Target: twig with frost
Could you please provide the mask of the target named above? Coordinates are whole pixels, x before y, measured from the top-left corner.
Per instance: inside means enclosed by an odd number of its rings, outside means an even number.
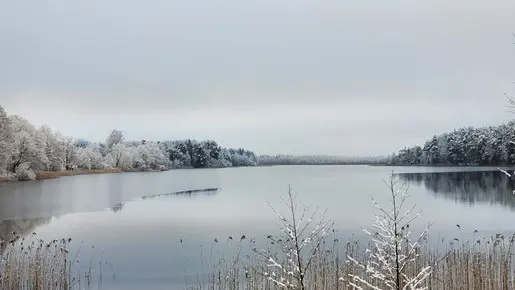
[[[320,214],[319,208],[312,210],[308,206],[301,211],[298,210],[298,205],[296,201],[297,194],[292,193],[291,186],[288,191],[287,199],[283,199],[287,209],[287,214],[277,210],[269,203],[270,206],[278,218],[281,234],[276,237],[269,235],[268,238],[277,251],[276,255],[270,250],[265,250],[257,251],[264,259],[267,271],[263,273],[271,282],[282,288],[295,289],[306,289],[310,277],[307,276],[308,270],[311,264],[327,234],[333,226],[333,222],[325,218],[325,212]]]
[[[499,171],[503,173],[509,177],[513,176],[508,172],[507,171],[500,168],[498,168]]]
[[[392,174],[389,182],[383,180],[390,190],[391,195],[392,209],[388,211],[382,207],[373,198],[373,204],[378,209],[372,229],[362,229],[366,234],[372,237],[372,241],[375,246],[373,250],[366,249],[367,264],[362,264],[352,257],[348,256],[348,263],[356,265],[359,273],[349,275],[350,280],[349,285],[356,289],[395,290],[405,290],[426,289],[426,282],[432,271],[432,267],[428,266],[413,270],[413,266],[420,253],[421,241],[426,238],[429,230],[429,224],[424,230],[413,242],[409,224],[419,216],[420,212],[414,213],[415,205],[405,210],[405,203],[408,197],[408,189],[406,183],[398,186],[399,179],[395,179]],[[347,280],[342,277],[341,280]]]

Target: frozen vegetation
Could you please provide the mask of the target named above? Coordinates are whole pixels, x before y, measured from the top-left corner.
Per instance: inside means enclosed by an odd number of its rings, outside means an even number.
[[[433,240],[429,239],[429,226],[417,230],[410,226],[420,215],[420,211],[409,201],[408,186],[397,176],[392,176],[390,180],[385,180],[389,193],[389,202],[381,204],[372,199],[375,210],[375,219],[371,226],[362,229],[369,237],[364,240],[351,239],[340,241],[336,223],[327,216],[325,210],[310,206],[304,207],[298,202],[298,196],[290,189],[278,208],[270,204],[271,214],[275,214],[278,227],[275,231],[256,238],[244,235],[236,237],[213,237],[212,245],[205,245],[208,252],[200,252],[201,259],[197,274],[184,272],[184,289],[347,289],[408,290],[439,289],[511,289],[515,286],[514,255],[515,236],[495,235],[491,237],[483,237],[475,230],[471,240],[463,240],[465,234],[457,224],[456,238],[451,237]],[[43,218],[33,221],[5,221],[0,224],[0,289],[96,289],[102,286],[102,278],[117,279],[116,267],[101,255],[96,267],[92,267],[91,257],[89,263],[79,262],[78,253],[68,245],[73,241],[69,238],[44,241],[35,233],[30,235],[34,226],[50,221]],[[197,253],[183,253],[184,266],[199,262]],[[184,244],[191,242],[187,236],[176,240],[175,246],[184,252]],[[171,194],[182,194],[186,192],[177,192]]]
[[[231,237],[225,240],[215,238],[209,252],[209,274],[207,281],[198,274],[197,280],[186,282],[191,289],[337,289],[413,290],[434,289],[513,289],[515,283],[513,247],[515,243],[515,236],[496,235],[491,237],[480,237],[479,231],[475,231],[472,240],[466,241],[459,225],[457,225],[457,237],[430,239],[429,225],[412,233],[410,226],[421,214],[416,205],[409,202],[408,185],[393,175],[390,180],[384,180],[390,195],[389,202],[381,204],[373,199],[373,205],[376,209],[375,220],[370,227],[362,229],[369,238],[363,241],[352,238],[340,241],[332,220],[326,217],[326,212],[312,207],[302,207],[297,201],[297,195],[290,190],[282,200],[283,208],[270,207],[277,218],[277,232],[268,235],[264,244],[244,235],[238,240]],[[232,256],[223,255],[228,247],[235,247],[236,253]],[[212,258],[213,249],[224,249],[221,255]]]
[[[223,147],[211,140],[199,141],[195,140],[131,141],[126,141],[121,130],[114,130],[109,134],[104,142],[92,142],[82,139],[65,136],[45,125],[38,128],[22,117],[15,115],[8,115],[0,105],[0,180],[32,180],[39,176],[59,176],[47,173],[56,172],[61,174],[65,171],[87,173],[87,171],[102,172],[111,172],[115,169],[126,171],[153,171],[180,168],[214,168],[263,165],[318,165],[341,164],[374,164],[385,163],[386,157],[374,157],[366,158],[311,155],[302,156],[294,155],[257,156],[254,152],[240,148],[236,149]]]
[[[492,126],[480,128],[474,128],[470,127],[458,129],[451,132],[433,136],[422,146],[416,146],[404,148],[390,158],[389,163],[393,165],[456,165],[460,166],[471,165],[490,165],[494,166],[515,164],[515,124],[515,120],[499,126]]]
[[[261,155],[258,160],[258,165],[341,165],[378,164],[385,163],[386,157],[379,156],[377,157],[347,157],[341,156],[319,155],[276,155],[272,156],[268,155]]]
[[[65,136],[53,130],[47,126],[36,127],[28,121],[17,115],[8,115],[0,105],[0,175],[3,179],[22,180],[34,180],[39,172],[59,172],[73,170],[103,170],[116,168],[127,171],[165,170],[173,168],[197,168],[243,166],[257,166],[257,157],[251,150],[223,148],[214,141],[209,140],[205,141],[188,140],[172,141],[125,141],[122,131],[113,130],[106,139],[105,143],[97,143]]]

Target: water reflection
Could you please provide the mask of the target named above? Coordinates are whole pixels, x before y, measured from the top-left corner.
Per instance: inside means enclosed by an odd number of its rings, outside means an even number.
[[[95,176],[89,175],[30,182],[0,184],[0,220],[31,219],[35,218],[59,216],[72,213],[82,213],[109,210],[119,212],[123,209],[126,202],[138,200],[145,196],[149,198],[160,197],[155,193],[172,192],[168,195],[195,195],[195,192],[179,192],[179,190],[202,188],[207,188],[218,185],[217,181],[209,178],[209,171],[202,172],[208,175],[197,183],[192,182],[195,176],[188,171],[178,172],[173,172],[174,178],[163,178],[163,174],[137,174],[101,175]]]
[[[200,189],[190,190],[180,191],[169,193],[151,195],[147,195],[142,197],[141,199],[145,200],[146,199],[150,199],[169,196],[176,196],[178,195],[192,197],[200,194],[205,195],[215,195],[221,189],[217,188],[207,188],[205,189]]]
[[[515,196],[513,192],[515,188],[515,179],[509,177],[505,174],[499,171],[481,171],[479,172],[443,172],[421,173],[408,173],[396,174],[400,179],[419,186],[424,186],[427,191],[432,193],[437,197],[453,200],[458,203],[470,205],[481,204],[499,205],[515,212]]]
[[[209,196],[216,195],[220,190],[220,188],[206,188],[204,189],[199,189],[179,191],[168,193],[149,195],[145,195],[138,199],[132,201],[155,199],[163,197],[178,196],[185,196],[191,198],[198,195],[204,195]],[[127,202],[116,202],[111,208],[112,211],[116,213],[122,211],[126,203]]]
[[[121,202],[114,204],[111,208],[111,210],[115,213],[122,211],[123,208],[125,204],[126,203]]]

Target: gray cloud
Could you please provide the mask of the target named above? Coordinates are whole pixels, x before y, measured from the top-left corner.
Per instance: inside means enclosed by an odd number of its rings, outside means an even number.
[[[230,0],[199,4],[188,1],[91,1],[80,3],[65,1],[11,1],[0,8],[0,102],[9,112],[18,113],[38,124],[46,123],[68,134],[101,141],[112,127],[122,128],[128,137],[149,139],[176,138],[211,138],[230,146],[244,146],[262,153],[323,153],[349,155],[387,154],[406,145],[421,142],[430,135],[462,126],[495,124],[512,118],[504,110],[503,94],[512,92],[515,78],[513,37],[515,4],[507,0],[487,2],[475,0],[417,2],[401,0],[391,1],[263,1],[252,3]]]

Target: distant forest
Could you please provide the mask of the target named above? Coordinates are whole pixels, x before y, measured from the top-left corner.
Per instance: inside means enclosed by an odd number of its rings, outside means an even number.
[[[427,140],[423,146],[406,147],[390,157],[388,163],[392,165],[431,165],[478,166],[489,165],[494,166],[515,164],[515,122],[513,121],[503,125],[478,128],[468,127],[455,130],[451,132],[433,136],[431,139]]]
[[[258,164],[262,166],[273,165],[348,165],[383,164],[385,163],[386,157],[346,157],[338,156],[316,155],[276,155],[272,156],[268,155],[261,155],[258,160]]]
[[[47,171],[84,170],[97,170],[118,168],[127,171],[165,170],[173,168],[197,168],[216,167],[257,166],[257,157],[255,153],[244,149],[224,148],[212,140],[200,141],[193,140],[161,141],[125,141],[123,134],[120,130],[114,130],[110,133],[105,142],[91,142],[66,136],[54,131],[47,126],[36,127],[28,121],[18,115],[8,115],[0,105],[0,176],[15,180],[30,180],[35,179],[38,172]]]
[[[165,170],[177,168],[212,168],[246,166],[293,165],[379,164],[400,165],[511,165],[515,163],[515,121],[503,125],[478,128],[469,127],[434,136],[422,146],[407,147],[389,157],[371,157],[367,158],[331,156],[265,155],[258,156],[254,152],[241,148],[224,148],[212,140],[196,141],[198,140],[126,141],[121,130],[113,130],[104,142],[91,142],[62,135],[47,126],[37,127],[18,115],[9,115],[0,105],[0,177],[16,180],[35,180],[37,172],[50,171],[119,169],[126,171],[142,171]]]

